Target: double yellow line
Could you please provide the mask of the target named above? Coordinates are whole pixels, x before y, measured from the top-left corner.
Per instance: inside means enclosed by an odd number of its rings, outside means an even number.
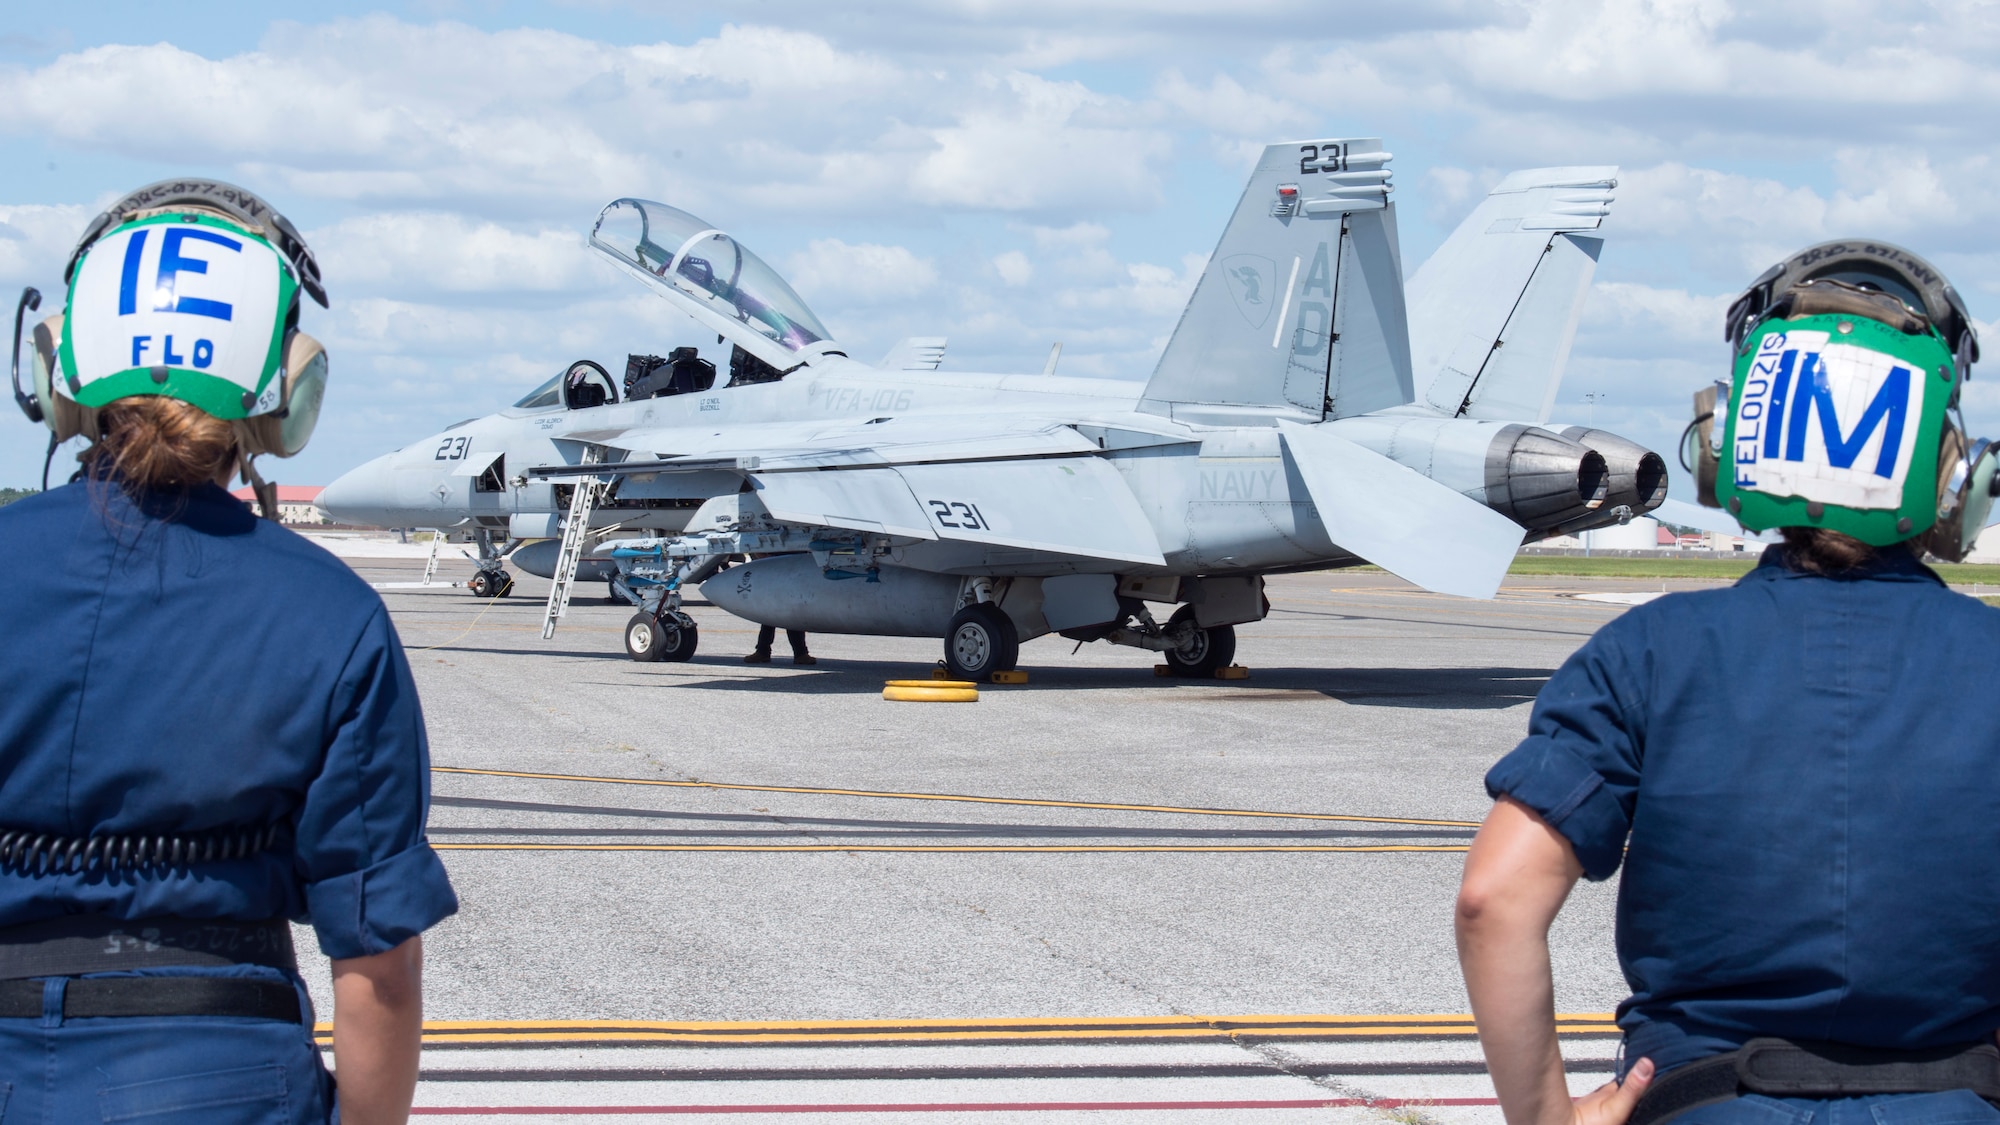
[[[910,800],[1229,817],[1243,817],[1440,827],[1478,828],[1477,821],[1406,818],[1337,814],[1034,799],[917,792],[873,791],[854,789],[630,778],[434,766],[434,773],[517,778],[585,783]]]
[[[1477,1033],[1471,1016],[1458,1014],[1376,1015],[1180,1015],[1065,1019],[1015,1018],[972,1020],[676,1021],[602,1020],[472,1021],[425,1021],[422,1039],[427,1046],[556,1044],[607,1045],[653,1043],[815,1046],[860,1043],[1049,1042],[1275,1039],[1298,1040],[1467,1038]],[[1610,1013],[1557,1014],[1558,1033],[1573,1036],[1614,1036],[1620,1033]],[[330,1042],[331,1023],[316,1024],[315,1037]]]

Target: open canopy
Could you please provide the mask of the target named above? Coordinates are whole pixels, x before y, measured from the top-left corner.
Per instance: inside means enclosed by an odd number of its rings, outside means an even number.
[[[691,302],[693,307],[736,327],[752,329],[758,338],[738,341],[754,346],[768,341],[793,354],[830,338],[826,328],[785,281],[772,268],[729,235],[694,215],[657,202],[622,197],[604,207],[589,239],[594,248],[639,273],[676,302]]]

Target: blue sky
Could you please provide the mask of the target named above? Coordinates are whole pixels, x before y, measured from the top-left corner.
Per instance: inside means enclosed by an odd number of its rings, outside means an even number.
[[[324,483],[353,463],[506,403],[571,360],[663,350],[693,335],[655,299],[592,265],[580,244],[599,206],[619,194],[662,198],[728,228],[786,273],[854,354],[870,359],[909,333],[950,336],[946,368],[1038,370],[1051,342],[1062,339],[1066,374],[1147,375],[1262,143],[1296,137],[1381,136],[1393,153],[1406,268],[1414,270],[1489,185],[1515,167],[1616,163],[1623,169],[1602,263],[1557,409],[1558,420],[1584,420],[1584,393],[1601,394],[1594,420],[1669,453],[1695,386],[1725,371],[1719,313],[1739,287],[1785,252],[1833,236],[1868,235],[1905,244],[1943,267],[1985,327],[2000,318],[2000,139],[1988,122],[2000,95],[2000,5],[1682,0],[1558,3],[1419,0],[1394,5],[1248,0],[1229,7],[1191,0],[872,2],[833,6],[799,0],[436,3],[313,6],[309,17],[272,21],[269,4],[10,6],[0,63],[0,286],[60,292],[59,267],[88,216],[119,192],[171,174],[208,173],[255,187],[293,216],[320,255],[334,305],[307,318],[332,355],[333,385],[314,445],[266,474],[289,483]],[[44,439],[12,412],[0,424],[0,486],[39,478]],[[1971,384],[1966,409],[1975,431],[2000,428],[2000,394],[1991,375]]]

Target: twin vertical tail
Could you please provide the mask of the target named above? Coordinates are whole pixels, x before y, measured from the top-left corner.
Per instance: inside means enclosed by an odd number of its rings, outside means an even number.
[[[1272,416],[1311,423],[1411,402],[1413,389],[1401,266],[1388,164],[1391,157],[1376,138],[1281,143],[1264,149],[1242,197],[1142,397],[1141,409],[1185,420],[1224,424]]]
[[[1510,174],[1496,186],[1409,281],[1409,321],[1419,404],[1445,416],[1542,423],[1548,420],[1603,242],[1592,234],[1608,213],[1618,170],[1616,166],[1534,168]]]

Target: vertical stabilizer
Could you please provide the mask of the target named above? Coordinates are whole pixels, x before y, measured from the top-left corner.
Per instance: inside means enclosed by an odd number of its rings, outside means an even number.
[[[1141,399],[1141,409],[1182,419],[1230,422],[1249,416],[1281,416],[1309,422],[1358,414],[1411,402],[1413,392],[1400,256],[1389,182],[1388,155],[1373,138],[1277,144],[1267,147]]]
[[[1549,416],[1603,241],[1584,232],[1595,230],[1609,211],[1617,168],[1600,166],[1533,169],[1513,173],[1492,190],[1409,282],[1409,319],[1418,403],[1448,416],[1542,422]]]

